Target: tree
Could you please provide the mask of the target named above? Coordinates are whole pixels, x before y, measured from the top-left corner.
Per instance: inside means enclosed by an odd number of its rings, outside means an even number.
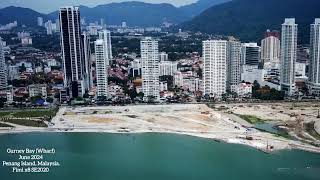
[[[152,95],[148,95],[150,96],[147,96],[147,102],[150,103],[154,103],[156,99],[156,97]]]
[[[83,98],[89,98],[89,94],[88,91],[86,91],[83,96]]]
[[[56,99],[60,98],[60,92],[56,92],[54,96],[54,98],[58,98]]]
[[[48,101],[46,102],[53,103],[53,98],[49,97],[45,100]]]
[[[259,90],[261,86],[260,85],[256,79],[253,84],[253,90]]]
[[[79,96],[79,97],[76,98],[76,101],[83,101],[83,98]]]
[[[167,75],[163,75],[165,76],[160,76],[159,79],[161,81],[166,81],[168,86],[168,89],[171,90],[173,89],[173,83],[174,85],[173,80],[174,82],[173,77],[174,76]]]
[[[24,63],[23,62],[21,67],[20,65],[19,71],[20,73],[26,71],[26,68]]]
[[[228,92],[223,94],[222,95],[222,101],[226,101],[228,97]]]
[[[136,87],[135,86],[131,89],[130,90],[130,95],[129,93],[131,100],[134,100],[138,95],[137,90],[136,92]]]
[[[34,104],[39,100],[43,99],[42,98],[42,96],[40,95],[36,95],[38,96],[34,96],[30,98],[31,103]]]
[[[4,102],[8,101],[7,100],[6,98],[0,98],[0,108],[3,108],[4,106]]]
[[[138,94],[138,98],[139,96],[142,100],[144,97],[144,93],[143,92],[139,92]]]
[[[253,84],[252,91],[252,97],[259,99],[260,99],[260,95],[262,94],[259,93],[260,87],[260,83],[259,85],[258,81],[255,80]]]

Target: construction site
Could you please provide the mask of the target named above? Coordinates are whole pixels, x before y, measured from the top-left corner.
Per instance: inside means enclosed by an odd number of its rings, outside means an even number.
[[[319,141],[319,128],[318,105],[298,103],[294,104],[286,103],[277,103],[273,104],[219,104],[215,105],[195,104],[155,105],[115,106],[97,107],[62,107],[49,125],[48,131],[77,132],[97,132],[120,133],[175,133],[213,139],[217,141],[247,145],[268,152],[284,149],[300,149],[315,152],[320,152]]]

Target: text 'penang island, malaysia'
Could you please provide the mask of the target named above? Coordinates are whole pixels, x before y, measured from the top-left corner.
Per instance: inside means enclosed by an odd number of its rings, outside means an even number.
[[[35,148],[15,149],[7,148],[6,151],[10,156],[10,160],[2,160],[2,165],[3,167],[7,167],[9,172],[16,173],[47,173],[51,171],[51,168],[60,166],[60,163],[58,161],[54,161],[50,160],[53,159],[55,155],[56,151],[54,148],[50,149],[42,148]]]

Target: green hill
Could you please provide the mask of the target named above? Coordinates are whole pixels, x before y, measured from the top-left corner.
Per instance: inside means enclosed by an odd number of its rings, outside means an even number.
[[[297,22],[299,25],[299,43],[309,43],[310,25],[314,20],[315,18],[320,17],[320,13],[319,9],[320,5],[320,0],[233,0],[233,1],[214,6],[205,11],[191,20],[181,24],[179,28],[183,28],[184,30],[199,31],[209,33],[235,36],[239,38],[243,41],[260,41],[263,36],[263,33],[268,29],[272,29],[281,30],[281,25],[286,17],[295,17]]]

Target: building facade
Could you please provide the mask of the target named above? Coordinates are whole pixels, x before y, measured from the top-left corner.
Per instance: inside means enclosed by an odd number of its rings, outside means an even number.
[[[318,96],[320,96],[320,20],[318,17],[312,25],[311,23],[310,43],[310,54],[309,73],[309,89],[308,87],[310,94],[312,94]]]
[[[280,80],[281,88],[286,94],[290,96],[294,94],[295,92],[295,65],[297,57],[297,40],[298,26],[295,22],[295,18],[286,18],[284,23],[282,24],[281,43],[281,65]]]
[[[32,84],[34,85],[30,85],[28,86],[29,94],[30,97],[40,96],[44,98],[47,98],[47,85],[45,84]]]
[[[2,40],[0,37],[0,90],[2,90],[6,89],[7,85],[7,73],[5,59]]]
[[[103,39],[99,39],[95,41],[95,51],[96,65],[96,69],[97,89],[97,97],[108,97],[108,63],[109,59],[106,57],[107,53],[105,52],[107,48],[106,49],[106,44]]]
[[[84,72],[83,77],[84,87],[83,89],[88,92],[93,86],[93,81],[92,68],[91,57],[90,40],[90,35],[85,32],[81,35],[82,51],[84,64],[83,62],[83,65]]]
[[[280,33],[276,31],[271,32],[268,30],[265,35],[265,37],[261,42],[261,59],[263,63],[272,62],[279,63],[280,61]]]
[[[252,93],[252,89],[253,85],[250,83],[241,83],[237,86],[236,90],[236,94],[237,93],[239,97],[251,97]]]
[[[235,40],[229,40],[227,50],[227,89],[231,91],[232,92],[236,92],[236,89],[239,83],[241,83],[241,44],[239,41]]]
[[[177,62],[165,61],[160,61],[159,66],[160,73],[159,76],[173,76],[176,71],[177,73]]]
[[[214,96],[216,98],[221,98],[222,94],[226,93],[226,89],[227,71],[227,50],[228,42],[223,40],[206,40],[208,41],[203,41],[203,63],[204,61],[203,70],[203,90],[204,95]]]
[[[159,60],[160,62],[164,61],[168,61],[168,54],[164,52],[161,52],[159,55]]]
[[[244,43],[242,44],[241,53],[242,64],[246,65],[257,66],[258,66],[261,61],[261,55],[260,57],[261,49],[257,44],[258,43]]]
[[[99,35],[99,39],[102,39],[104,42],[105,44],[104,48],[105,46],[105,56],[108,60],[108,64],[109,66],[111,59],[112,61],[113,55],[112,57],[112,52],[111,37],[111,32],[107,30],[103,30],[98,33]]]
[[[153,100],[159,101],[160,97],[159,78],[159,58],[158,41],[155,40],[150,37],[145,37],[147,38],[142,39],[140,44],[141,50],[141,55],[142,77],[142,91],[144,94],[144,100],[149,100],[153,98],[155,99]]]
[[[70,98],[75,97],[82,96],[84,91],[83,83],[84,65],[83,67],[84,62],[83,58],[81,40],[80,10],[79,7],[69,6],[67,7],[60,8],[59,15],[60,26],[62,55],[64,75],[64,85]]]

